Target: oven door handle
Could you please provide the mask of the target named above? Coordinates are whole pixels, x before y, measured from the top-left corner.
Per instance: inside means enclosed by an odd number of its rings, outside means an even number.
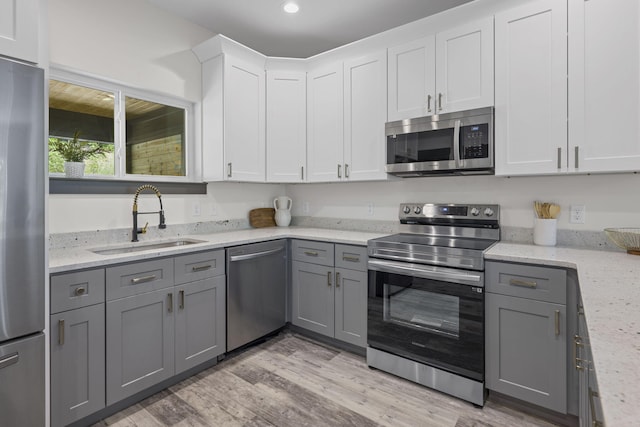
[[[481,287],[484,287],[484,274],[481,272],[471,272],[439,267],[434,267],[411,263],[389,261],[370,259],[368,262],[368,269],[375,271],[398,274],[428,279],[438,280]]]

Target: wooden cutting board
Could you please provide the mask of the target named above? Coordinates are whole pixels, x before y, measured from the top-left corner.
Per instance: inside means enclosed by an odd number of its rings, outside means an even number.
[[[274,217],[275,215],[275,208],[257,208],[259,209],[254,209],[249,212],[249,217],[250,225],[255,228],[271,227],[275,227],[276,225]]]

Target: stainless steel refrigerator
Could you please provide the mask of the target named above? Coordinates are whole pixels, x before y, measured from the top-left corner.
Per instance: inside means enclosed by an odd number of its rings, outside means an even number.
[[[42,69],[0,58],[0,426],[45,426],[45,368],[44,309],[45,267],[44,204],[45,144],[44,121],[44,74]]]

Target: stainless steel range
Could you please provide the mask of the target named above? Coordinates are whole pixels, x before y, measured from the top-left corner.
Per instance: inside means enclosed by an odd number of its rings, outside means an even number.
[[[484,405],[484,253],[500,239],[499,205],[474,205],[405,203],[400,205],[400,233],[368,241],[369,262],[368,307],[368,337],[367,360],[368,365],[466,400],[480,406]]]

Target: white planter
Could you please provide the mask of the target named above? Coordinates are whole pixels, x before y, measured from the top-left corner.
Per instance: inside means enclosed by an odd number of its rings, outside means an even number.
[[[65,176],[71,178],[80,178],[84,176],[85,164],[82,162],[65,162],[64,165]]]

